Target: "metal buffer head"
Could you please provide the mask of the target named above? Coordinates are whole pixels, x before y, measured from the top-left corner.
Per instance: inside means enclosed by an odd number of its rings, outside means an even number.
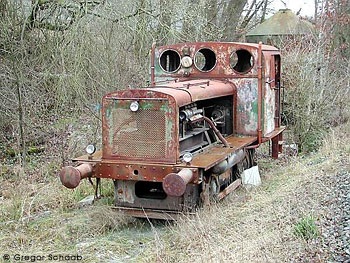
[[[186,186],[193,178],[193,173],[190,169],[186,168],[185,168],[180,171],[181,172],[175,173],[171,173],[167,175],[164,179],[162,184],[164,190],[167,195],[172,196],[177,196],[177,197],[181,196],[185,193],[186,187]]]
[[[84,163],[75,168],[76,167],[68,166],[63,168],[60,172],[60,179],[62,184],[68,188],[73,189],[77,187],[82,179],[86,178],[92,175],[93,168],[91,164],[87,163]]]

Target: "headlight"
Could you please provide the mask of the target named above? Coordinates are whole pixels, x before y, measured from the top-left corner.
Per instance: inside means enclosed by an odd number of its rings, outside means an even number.
[[[183,160],[187,163],[191,162],[193,158],[193,157],[192,153],[188,152],[183,155]]]
[[[183,67],[187,68],[192,66],[193,62],[191,58],[192,57],[186,56],[181,59],[181,63]]]
[[[94,153],[95,153],[96,149],[94,145],[88,145],[86,148],[86,152],[91,155]]]
[[[130,106],[130,110],[134,112],[138,111],[139,107],[139,103],[135,101],[131,103]]]

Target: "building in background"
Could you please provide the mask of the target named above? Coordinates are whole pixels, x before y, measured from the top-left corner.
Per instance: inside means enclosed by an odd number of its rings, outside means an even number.
[[[303,36],[314,33],[315,29],[314,25],[310,22],[306,20],[301,18],[295,14],[289,9],[280,9],[276,14],[266,20],[250,31],[246,35],[246,41],[248,42],[257,43],[261,40],[264,44],[268,44],[278,46],[280,45],[281,41],[285,40],[291,37],[299,36]]]

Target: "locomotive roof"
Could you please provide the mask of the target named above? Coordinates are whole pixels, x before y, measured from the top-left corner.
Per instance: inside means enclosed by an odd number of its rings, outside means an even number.
[[[250,47],[258,49],[259,45],[259,44],[254,43],[234,42],[221,42],[209,41],[207,42],[188,42],[176,44],[171,45],[157,46],[158,49],[163,49],[172,47],[187,46],[209,46],[213,47],[223,45],[233,45],[241,47]],[[265,51],[278,51],[279,49],[273,46],[262,44],[262,50]]]

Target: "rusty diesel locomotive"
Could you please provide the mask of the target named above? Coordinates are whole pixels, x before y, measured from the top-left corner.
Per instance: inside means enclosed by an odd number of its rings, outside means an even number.
[[[220,200],[241,184],[240,174],[244,170],[253,166],[255,149],[265,142],[272,141],[272,157],[277,158],[282,149],[282,133],[285,127],[281,126],[281,97],[280,74],[281,63],[280,52],[275,47],[259,44],[220,42],[196,42],[156,47],[154,44],[151,51],[151,86],[144,88],[119,90],[105,95],[102,101],[102,150],[96,152],[93,145],[87,147],[88,154],[74,159],[78,163],[76,167],[68,166],[63,168],[60,173],[61,182],[68,188],[76,188],[82,178],[96,178],[95,191],[96,197],[101,178],[113,179],[115,188],[115,206],[132,216],[156,218],[173,218],[180,213],[191,212],[212,200]]]

